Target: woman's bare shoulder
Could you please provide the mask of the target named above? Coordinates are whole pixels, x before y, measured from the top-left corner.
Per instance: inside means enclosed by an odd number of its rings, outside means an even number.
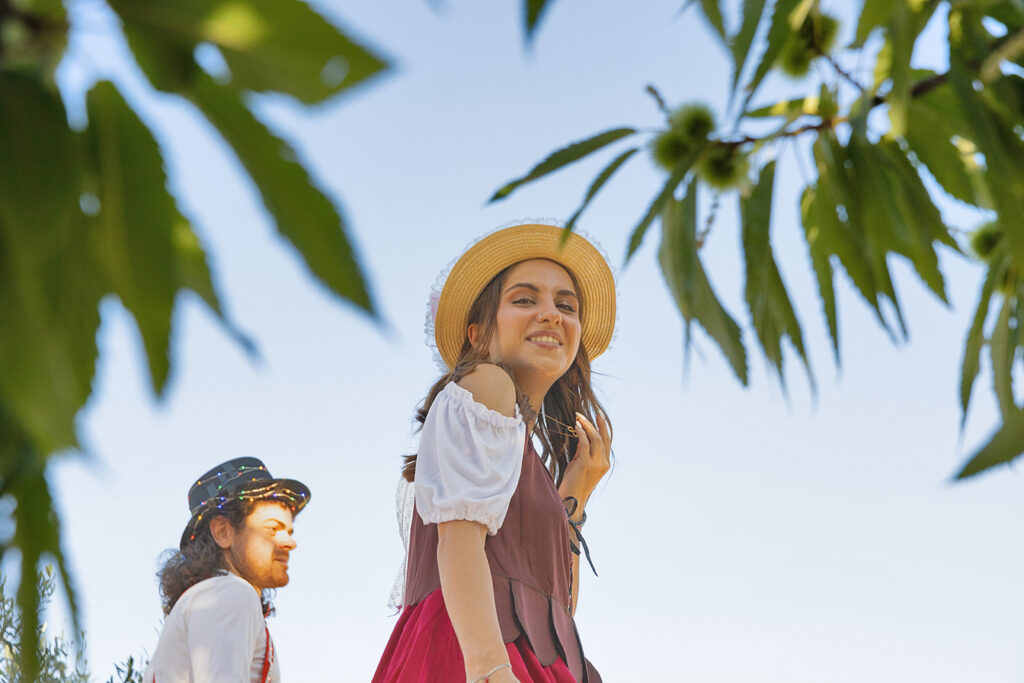
[[[510,417],[515,415],[516,395],[514,382],[508,373],[499,366],[489,363],[481,363],[474,368],[457,382],[459,386],[469,391],[475,400],[490,409]]]

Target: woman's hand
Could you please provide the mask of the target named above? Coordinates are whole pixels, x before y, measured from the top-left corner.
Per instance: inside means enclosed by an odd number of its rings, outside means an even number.
[[[576,430],[578,437],[578,446],[575,454],[568,464],[558,491],[563,498],[572,496],[580,502],[575,518],[580,516],[593,490],[610,468],[610,452],[611,436],[609,427],[602,414],[598,411],[596,428],[583,414],[577,413]]]

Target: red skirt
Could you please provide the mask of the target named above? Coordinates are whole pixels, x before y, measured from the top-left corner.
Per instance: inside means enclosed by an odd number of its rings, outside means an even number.
[[[400,616],[372,679],[373,683],[465,683],[466,677],[462,653],[443,600],[441,589],[437,589],[417,605],[406,607]],[[522,683],[577,683],[564,661],[558,658],[546,668],[539,661],[524,636],[520,635],[515,641],[505,644],[513,672]]]

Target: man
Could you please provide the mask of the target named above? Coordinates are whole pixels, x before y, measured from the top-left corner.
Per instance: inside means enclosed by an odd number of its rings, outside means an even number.
[[[169,551],[158,573],[165,620],[156,650],[144,676],[145,683],[279,683],[281,679],[277,656],[264,618],[273,612],[268,591],[288,584],[288,557],[294,547],[292,519],[310,501],[308,487],[294,480],[273,478],[258,458],[237,458],[211,469],[193,484],[188,495],[191,517],[182,535],[178,551]]]

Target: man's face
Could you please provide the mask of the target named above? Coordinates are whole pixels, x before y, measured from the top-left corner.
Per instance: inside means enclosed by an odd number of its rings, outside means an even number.
[[[234,530],[228,525],[230,541],[227,547],[222,543],[231,570],[246,580],[258,590],[286,586],[289,580],[288,571],[289,554],[297,545],[293,538],[293,513],[287,508],[273,502],[264,502],[257,504],[240,529]]]

